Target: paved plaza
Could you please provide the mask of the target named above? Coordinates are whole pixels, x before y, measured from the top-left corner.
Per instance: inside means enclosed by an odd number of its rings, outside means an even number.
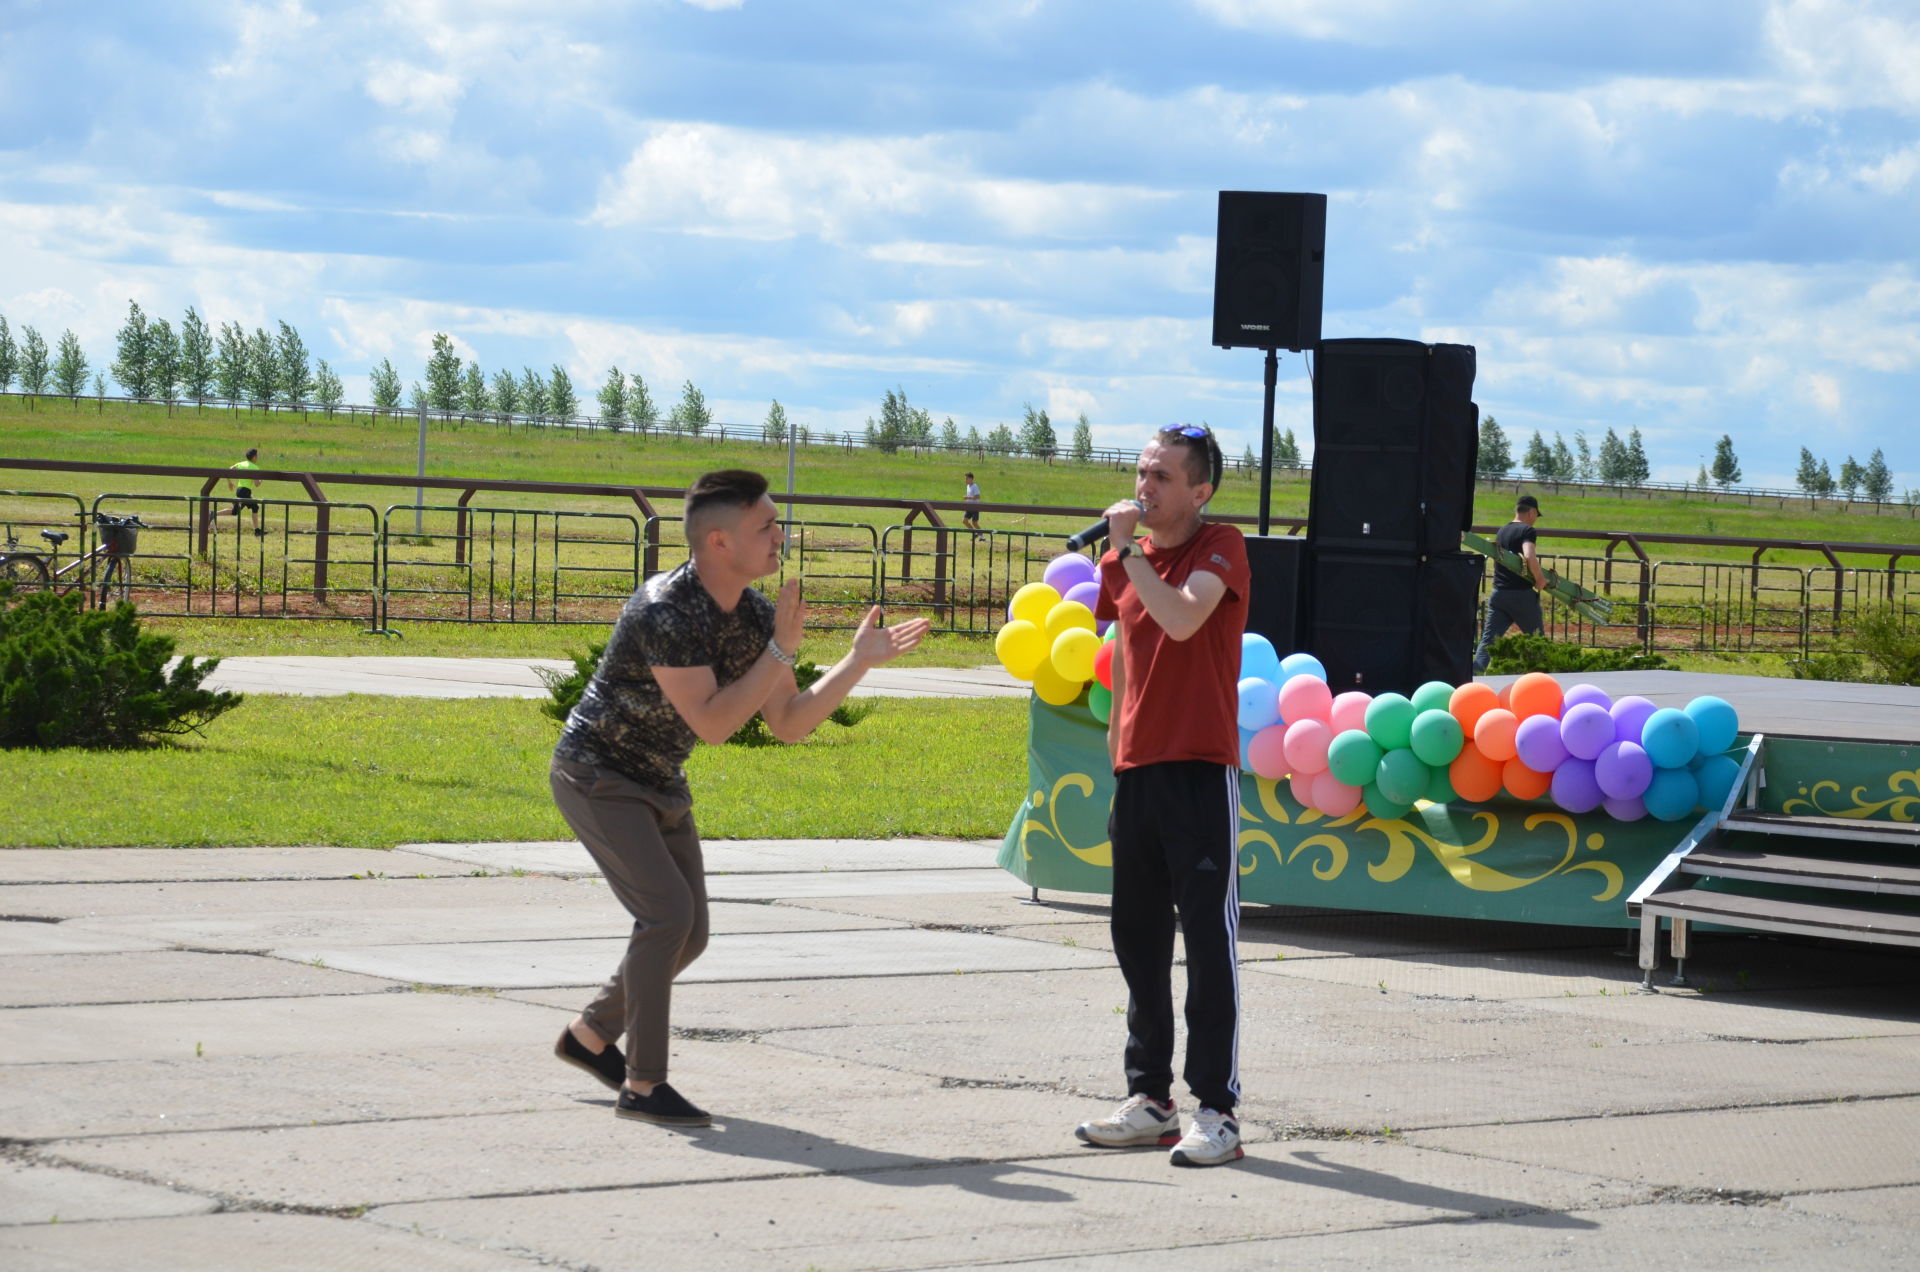
[[[0,1265],[8,1268],[855,1269],[1014,1266],[1050,1269],[1554,1267],[1911,1268],[1920,1237],[1920,960],[1850,947],[1726,936],[1702,938],[1687,989],[1640,995],[1623,933],[1247,906],[1241,949],[1248,1157],[1229,1168],[1180,1172],[1159,1151],[1109,1152],[1079,1147],[1070,1128],[1120,1098],[1123,988],[1109,956],[1104,898],[1050,893],[1033,906],[983,842],[718,842],[711,846],[715,939],[676,991],[675,1082],[718,1118],[713,1129],[680,1131],[615,1120],[609,1093],[551,1056],[552,1041],[619,953],[623,918],[577,844],[416,845],[400,849],[12,850],[4,855],[0,932]]]

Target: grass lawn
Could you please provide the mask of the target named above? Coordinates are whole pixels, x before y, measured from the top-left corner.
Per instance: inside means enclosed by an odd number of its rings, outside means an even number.
[[[571,838],[548,793],[546,766],[558,731],[531,700],[427,700],[363,696],[308,698],[256,695],[209,726],[206,736],[140,752],[12,751],[7,756],[10,802],[0,846],[164,846],[325,845],[384,848],[405,842],[505,841]],[[1024,787],[1026,703],[1016,700],[891,699],[851,731],[828,724],[799,747],[698,747],[688,768],[705,837],[994,837],[1003,834]]]

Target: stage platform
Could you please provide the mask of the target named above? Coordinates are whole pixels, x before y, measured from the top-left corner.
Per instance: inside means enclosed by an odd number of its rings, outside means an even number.
[[[1364,810],[1333,819],[1294,803],[1286,786],[1246,773],[1243,777],[1239,868],[1242,902],[1595,927],[1632,927],[1625,899],[1694,828],[1697,820],[1622,822],[1600,813],[1572,816],[1544,800],[1420,806],[1403,818],[1382,821]],[[1592,683],[1616,698],[1635,693],[1676,708],[1705,693],[1723,697],[1740,711],[1743,745],[1755,732],[1766,736],[1761,807],[1785,814],[1910,822],[1920,816],[1920,689],[1673,672],[1637,672],[1560,677],[1563,684]],[[1028,792],[1003,841],[998,864],[1035,889],[1104,894],[1111,891],[1107,821],[1112,789],[1103,729],[1083,704],[1057,709],[1035,700],[1030,707]]]

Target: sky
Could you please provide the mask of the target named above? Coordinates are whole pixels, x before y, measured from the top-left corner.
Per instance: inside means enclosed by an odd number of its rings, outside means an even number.
[[[1899,491],[1920,481],[1920,8],[1910,0],[1453,0],[970,0],[962,5],[860,0],[743,0],[75,3],[0,0],[0,316],[49,336],[71,327],[102,366],[131,299],[176,323],[190,304],[214,325],[291,323],[364,402],[367,370],[385,357],[413,381],[438,330],[485,370],[563,364],[587,398],[613,365],[641,374],[663,409],[693,380],[720,421],[758,425],[773,399],[814,431],[860,429],[888,390],[980,434],[1043,407],[1062,430],[1085,411],[1098,445],[1131,447],[1170,421],[1209,421],[1232,454],[1259,440],[1262,354],[1210,346],[1217,194],[1223,189],[1321,192],[1329,196],[1323,335],[1463,342],[1478,348],[1476,399],[1513,441],[1641,429],[1656,480],[1689,481],[1729,433],[1749,485],[1790,487],[1802,445],[1833,467],[1883,447]],[[1276,420],[1312,449],[1308,365],[1282,353]]]

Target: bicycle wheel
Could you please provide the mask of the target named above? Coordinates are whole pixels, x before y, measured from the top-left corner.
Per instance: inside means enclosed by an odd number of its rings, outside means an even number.
[[[0,555],[0,580],[11,583],[20,590],[45,586],[50,579],[45,558],[35,554]]]

